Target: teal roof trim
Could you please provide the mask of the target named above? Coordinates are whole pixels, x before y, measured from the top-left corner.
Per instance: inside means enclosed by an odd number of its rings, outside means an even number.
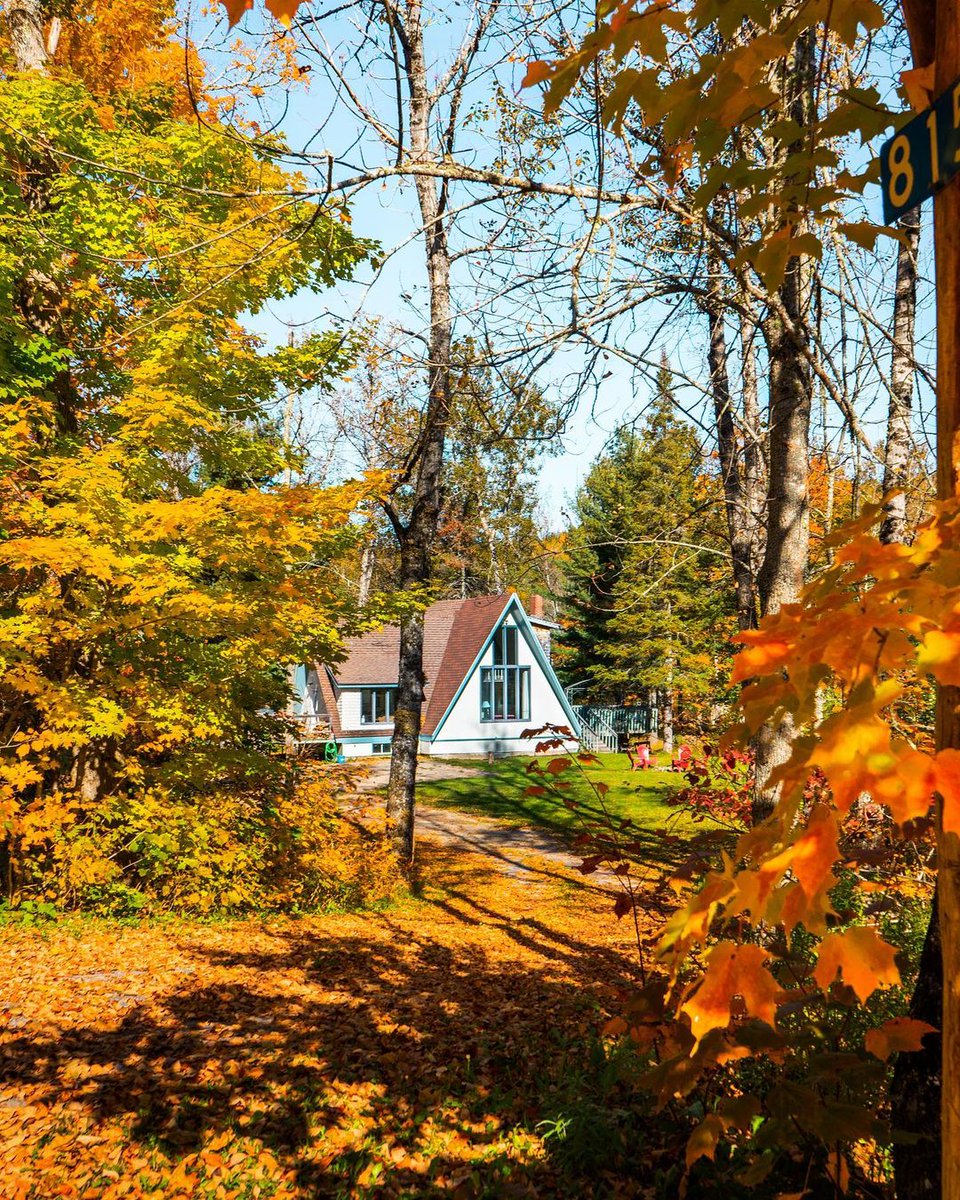
[[[449,704],[434,729],[431,740],[441,740],[438,736],[446,721],[458,702],[468,682],[477,669],[493,639],[511,611],[515,611],[518,626],[570,723],[571,732],[578,741],[581,735],[580,724],[538,639],[534,633],[528,617],[516,593],[512,593],[499,618],[491,630]]]

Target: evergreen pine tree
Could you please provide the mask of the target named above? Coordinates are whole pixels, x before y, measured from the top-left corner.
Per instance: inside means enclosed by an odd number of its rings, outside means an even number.
[[[571,531],[566,607],[571,620],[561,640],[560,665],[567,681],[587,684],[582,692],[594,701],[623,704],[657,692],[669,720],[670,697],[680,695],[688,712],[719,693],[732,625],[724,571],[722,511],[716,476],[706,470],[693,428],[677,417],[670,370],[665,360],[657,376],[657,392],[641,431],[621,429],[592,468],[576,499],[577,526]]]

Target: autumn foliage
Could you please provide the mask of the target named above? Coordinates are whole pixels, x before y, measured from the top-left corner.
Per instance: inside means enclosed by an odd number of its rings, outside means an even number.
[[[159,899],[188,908],[255,903],[277,895],[267,859],[283,822],[279,809],[298,802],[282,758],[288,663],[334,656],[353,614],[335,565],[356,539],[351,517],[377,490],[373,479],[329,489],[283,482],[295,460],[277,425],[277,397],[329,386],[351,360],[352,340],[332,331],[274,350],[243,325],[243,314],[305,286],[321,287],[348,274],[369,248],[353,238],[344,210],[275,199],[293,180],[239,132],[187,118],[182,51],[174,71],[168,12],[141,5],[118,34],[113,6],[93,4],[84,21],[69,21],[49,71],[7,75],[0,86],[3,251],[0,255],[0,356],[5,364],[0,432],[0,824],[0,873],[9,899],[121,907]],[[314,885],[290,879],[289,892]]]
[[[935,751],[921,719],[930,677],[945,685],[960,684],[960,634],[956,614],[956,581],[960,576],[960,503],[941,505],[911,546],[880,544],[874,533],[880,509],[871,509],[833,539],[834,562],[801,596],[741,639],[733,679],[743,682],[740,722],[718,763],[698,762],[678,805],[742,831],[719,842],[719,864],[705,871],[707,852],[680,865],[673,879],[679,891],[701,876],[679,909],[667,920],[658,944],[641,943],[648,976],[640,991],[625,995],[623,1016],[612,1027],[655,1055],[645,1082],[663,1105],[698,1100],[706,1109],[688,1144],[687,1166],[718,1155],[740,1182],[826,1180],[839,1192],[879,1184],[885,1177],[882,1150],[897,1133],[883,1122],[887,1065],[895,1051],[916,1049],[936,1030],[903,1014],[934,879],[932,848],[934,796],[939,826],[949,835],[960,826],[957,751]],[[777,771],[780,800],[770,820],[748,828],[742,791],[750,761],[743,750],[762,722],[791,717],[798,731],[790,760]],[[587,870],[612,869],[623,878],[630,901],[616,911],[630,912],[640,869],[630,830],[621,826],[593,839]],[[552,774],[562,780],[571,760],[558,759]]]

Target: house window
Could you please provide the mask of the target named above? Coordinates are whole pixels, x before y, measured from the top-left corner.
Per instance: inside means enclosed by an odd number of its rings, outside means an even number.
[[[377,755],[389,755],[391,752],[391,742],[374,742],[372,745],[372,754]]]
[[[493,660],[495,665],[516,666],[518,661],[517,653],[518,645],[518,630],[515,626],[503,625],[496,633],[493,643]]]
[[[494,666],[480,669],[480,715],[482,721],[497,720],[517,721],[530,719],[530,667],[518,666],[518,629],[513,626],[503,626],[495,635],[493,643]]]
[[[383,724],[392,723],[394,710],[395,688],[370,688],[361,690],[361,724]]]

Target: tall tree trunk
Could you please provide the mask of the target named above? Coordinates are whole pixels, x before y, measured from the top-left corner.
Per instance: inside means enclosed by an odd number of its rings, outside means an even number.
[[[920,1139],[911,1144],[895,1144],[893,1154],[897,1200],[934,1200],[941,1195],[942,1172],[940,1163],[942,1040],[938,1034],[925,1036],[921,1051],[897,1054],[891,1088],[892,1127]],[[916,207],[901,218],[900,227],[905,241],[899,245],[894,302],[891,377],[883,482],[884,493],[906,487],[911,440],[911,427],[915,358],[915,321],[920,212]],[[943,1017],[943,963],[937,895],[935,894],[909,1011],[911,1016],[941,1029]],[[903,492],[886,500],[879,536],[883,543],[903,543],[907,539],[906,497]]]
[[[672,677],[672,670],[669,670],[668,685],[663,691],[662,718],[663,752],[668,755],[672,755],[674,748],[674,711]]]
[[[911,444],[911,426],[915,364],[915,325],[917,278],[917,262],[920,228],[920,211],[918,206],[903,216],[900,222],[900,231],[905,240],[899,245],[894,303],[890,393],[883,478],[884,494],[899,489],[898,494],[885,500],[880,539],[884,543],[903,542],[906,537],[906,488]]]
[[[738,624],[740,630],[755,628],[757,621],[755,583],[753,575],[751,518],[745,493],[740,451],[730,389],[723,304],[719,286],[719,263],[714,261],[711,266],[711,280],[706,306],[709,329],[708,359],[712,389],[718,451],[724,495],[727,528],[731,554]]]
[[[809,267],[803,258],[790,258],[778,295],[785,319],[774,310],[764,323],[770,365],[769,462],[765,551],[758,579],[761,615],[776,613],[784,604],[796,601],[803,585],[808,558],[809,509],[808,500],[809,437],[812,395],[810,368],[804,353],[808,343]],[[789,758],[794,730],[789,720],[776,725],[766,724],[756,738],[756,787],[753,816],[756,822],[771,814],[776,800],[776,790],[768,785],[771,772]],[[799,129],[807,128],[812,118],[812,91],[815,72],[816,40],[812,29],[798,39],[784,85],[785,108]]]
[[[940,1150],[940,1105],[942,1061],[942,1042],[939,1034],[926,1036],[921,1051],[897,1054],[891,1090],[892,1124],[895,1129],[920,1138],[913,1144],[895,1144],[893,1154],[896,1191],[899,1200],[933,1200],[941,1191]],[[899,222],[906,241],[899,245],[894,303],[891,381],[883,482],[884,493],[906,486],[910,448],[915,346],[915,317],[920,211],[914,208]],[[940,1030],[942,1019],[942,959],[937,898],[935,894],[909,1013]],[[886,500],[879,536],[883,543],[903,543],[907,538],[906,497],[903,493]]]
[[[497,547],[494,533],[482,504],[478,508],[478,520],[487,545],[490,561],[488,584],[497,595],[503,591],[503,580],[499,564]]]
[[[376,550],[372,541],[367,541],[364,545],[361,557],[358,587],[358,606],[361,610],[367,606],[372,585],[373,576],[376,564]]]
[[[451,398],[451,361],[452,327],[449,254],[446,224],[446,189],[434,179],[417,174],[415,181],[423,230],[430,309],[430,321],[427,404],[418,444],[418,459],[412,508],[405,526],[396,527],[400,543],[400,590],[421,594],[432,578],[432,556],[437,537],[441,502],[441,474]],[[421,610],[411,610],[401,619],[398,676],[387,806],[388,834],[401,861],[409,864],[413,860],[416,771],[424,694],[423,652],[424,618]],[[414,161],[428,163],[435,159],[430,140],[431,101],[425,58],[420,0],[411,0],[406,13],[405,65],[410,95],[409,154]]]
[[[936,1009],[936,974],[933,965],[938,944],[942,960],[941,982],[940,1147],[939,1173],[931,1154],[917,1160],[913,1173],[897,1163],[897,1180],[904,1179],[902,1198],[927,1197],[960,1200],[960,991],[960,836],[943,828],[942,798],[937,800],[938,885],[934,912],[926,939],[918,983],[930,989],[927,1005],[917,1004],[932,1014]],[[960,492],[960,474],[955,450],[960,432],[960,185],[956,180],[936,193],[934,204],[937,310],[937,490],[939,499],[954,499]],[[903,5],[915,68],[934,66],[934,94],[944,94],[960,72],[960,12],[955,0],[904,0]],[[939,685],[937,697],[936,749],[960,748],[960,688]],[[920,1122],[929,1111],[929,1103],[902,1085],[894,1100],[896,1114],[913,1111]],[[913,1071],[913,1081],[922,1084]],[[933,1133],[932,1121],[926,1131]]]
[[[939,1200],[941,1193],[941,1093],[943,1062],[941,1033],[925,1035],[921,1051],[897,1054],[890,1094],[892,1114],[891,1123],[894,1130],[912,1135],[920,1139],[910,1144],[894,1144],[893,1154],[896,1200]],[[909,1008],[909,1016],[927,1022],[940,1031],[943,1018],[943,959],[940,932],[938,896],[935,892],[917,976]]]
[[[32,267],[15,286],[14,304],[26,327],[44,340],[54,343],[58,349],[66,348],[69,340],[63,325],[66,300],[61,282],[42,270]],[[17,71],[47,72],[48,54],[43,30],[44,16],[41,0],[12,0],[6,7],[5,20]],[[27,208],[38,215],[47,211],[52,203],[51,183],[57,172],[57,163],[51,155],[39,148],[30,155],[21,178],[20,189]],[[47,386],[54,403],[57,431],[69,435],[77,434],[77,415],[78,402],[75,382],[69,369],[62,368],[54,372]]]
[[[8,33],[17,72],[45,71],[48,58],[43,30],[43,6],[40,0],[10,0],[6,7],[6,18]]]
[[[751,570],[754,580],[755,593],[765,531],[766,477],[767,472],[759,400],[756,341],[759,332],[757,322],[741,314],[740,321],[740,334],[742,365],[742,417],[744,498],[749,522]]]

